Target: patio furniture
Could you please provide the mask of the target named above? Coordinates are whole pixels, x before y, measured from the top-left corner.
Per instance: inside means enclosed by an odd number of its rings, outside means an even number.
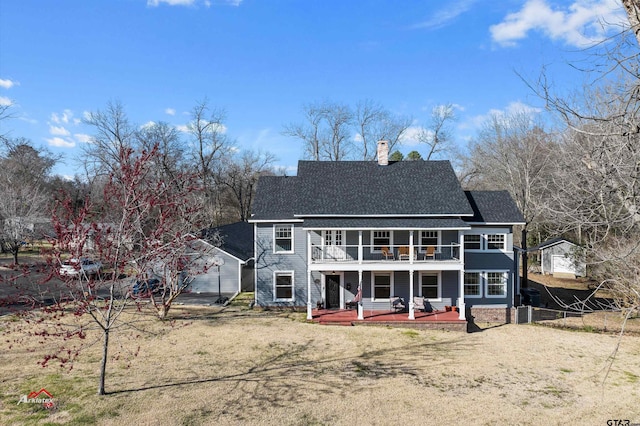
[[[386,261],[387,260],[392,259],[390,260],[395,260],[395,257],[393,253],[388,247],[384,246],[382,247],[381,248],[381,252]]]
[[[408,246],[400,246],[398,249],[398,256],[399,260],[410,260],[411,258],[410,247]]]
[[[428,246],[426,247],[425,256],[425,260],[429,260],[429,258],[435,260],[435,247],[433,246]]]
[[[407,306],[406,302],[405,301],[402,297],[399,297],[395,296],[397,297],[391,297],[390,300],[391,309],[396,311],[394,312],[402,312],[406,310]]]
[[[362,292],[360,287],[357,293],[353,299],[346,302],[345,305],[346,309],[352,309],[357,308],[359,302],[361,301],[362,297]]]
[[[426,312],[427,310],[425,305],[425,301],[424,297],[414,297],[413,302],[414,306],[414,310],[421,310]]]

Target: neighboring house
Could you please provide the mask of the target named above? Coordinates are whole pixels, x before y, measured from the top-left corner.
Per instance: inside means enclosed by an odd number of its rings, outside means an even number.
[[[574,278],[581,276],[586,276],[586,263],[583,254],[578,245],[567,239],[563,238],[555,238],[546,241],[527,251],[540,251],[540,257],[541,273],[553,275],[557,277]]]
[[[204,274],[196,275],[190,285],[191,291],[199,293],[217,293],[220,285],[220,292],[227,295],[235,295],[242,291],[254,291],[254,273],[253,269],[254,259],[254,226],[246,222],[239,222],[210,229],[203,232],[202,240],[210,246],[208,257],[218,257],[223,261],[218,274],[218,266],[210,266]],[[206,263],[211,264],[211,258]]]
[[[362,310],[390,310],[390,297],[399,296],[411,301],[416,296],[423,296],[436,310],[450,304],[459,307],[460,319],[464,319],[468,308],[479,309],[488,308],[504,310],[513,306],[515,277],[512,226],[525,223],[522,215],[506,191],[463,191],[449,161],[412,161],[388,162],[388,146],[383,140],[378,147],[378,161],[347,161],[337,162],[299,161],[297,176],[266,176],[259,179],[251,221],[255,225],[256,279],[256,303],[261,306],[307,307],[307,318],[312,319],[312,309],[318,305],[339,309],[344,308],[362,289],[357,317],[362,318]],[[414,305],[409,303],[409,319],[414,319]]]

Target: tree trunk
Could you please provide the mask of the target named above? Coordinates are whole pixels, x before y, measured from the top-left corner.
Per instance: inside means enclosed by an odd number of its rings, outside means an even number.
[[[16,245],[11,251],[14,259],[14,264],[17,265],[19,264],[18,258],[19,246],[20,245]]]
[[[108,328],[104,330],[103,348],[101,364],[100,369],[99,384],[98,395],[106,395],[105,388],[105,384],[106,368],[108,352],[109,334],[109,330]]]
[[[640,1],[636,0],[622,0],[622,3],[626,10],[631,28],[640,46]]]

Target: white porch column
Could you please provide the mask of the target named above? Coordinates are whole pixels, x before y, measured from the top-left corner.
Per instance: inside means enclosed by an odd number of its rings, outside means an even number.
[[[364,320],[363,311],[363,281],[362,277],[363,275],[363,271],[359,269],[358,274],[358,278],[360,295],[361,295],[357,305],[358,313],[357,319],[360,320]]]
[[[362,265],[363,259],[363,231],[359,229],[358,234],[358,263]]]
[[[414,262],[414,232],[412,229],[409,234],[409,254],[410,264],[413,264]]]
[[[409,273],[409,282],[410,286],[409,301],[408,300],[409,308],[409,314],[408,319],[413,320],[415,319],[415,312],[413,300],[414,296],[414,270],[410,270]]]
[[[307,230],[307,320],[312,320],[313,316],[312,315],[312,310],[311,287],[311,281],[312,277],[310,268],[311,262],[311,253],[312,249],[311,244],[311,235],[309,230]]]
[[[464,271],[465,267],[464,250],[464,233],[461,231],[459,231],[459,255],[462,268],[459,272],[459,297],[457,303],[458,308],[459,306],[459,320],[466,320],[466,306],[464,296]]]

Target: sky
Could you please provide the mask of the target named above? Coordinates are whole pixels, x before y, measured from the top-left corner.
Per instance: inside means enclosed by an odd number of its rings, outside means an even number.
[[[267,151],[277,157],[276,165],[295,173],[296,162],[304,156],[301,142],[282,134],[285,125],[303,121],[302,106],[325,100],[352,105],[364,100],[376,101],[392,113],[413,117],[411,130],[400,151],[427,151],[410,137],[427,124],[433,107],[447,103],[455,106],[454,140],[460,147],[473,137],[490,114],[526,110],[536,113],[544,106],[524,81],[535,82],[544,68],[558,90],[579,88],[582,78],[570,64],[585,58],[585,47],[618,32],[626,17],[618,0],[270,0],[4,0],[0,1],[0,105],[10,105],[13,118],[0,121],[0,134],[25,138],[63,158],[54,173],[69,177],[78,172],[84,144],[90,143],[92,128],[82,121],[87,113],[105,109],[109,102],[121,102],[130,120],[137,125],[162,121],[183,129],[194,106],[206,99],[211,107],[226,111],[225,131],[239,150]]]

